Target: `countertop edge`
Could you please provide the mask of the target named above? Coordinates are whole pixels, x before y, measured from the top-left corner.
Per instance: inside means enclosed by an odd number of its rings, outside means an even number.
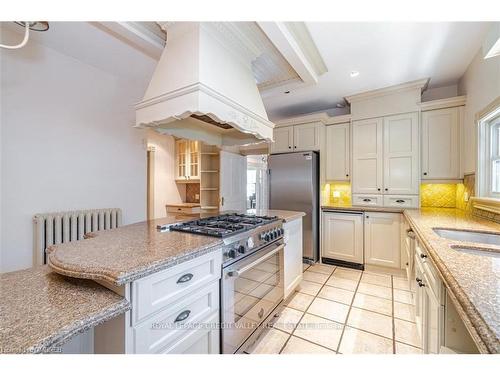
[[[136,270],[125,273],[119,276],[115,276],[105,272],[90,272],[83,270],[71,269],[65,268],[63,264],[52,259],[50,252],[48,252],[47,261],[48,266],[56,273],[75,278],[105,281],[117,286],[121,286],[154,273],[167,269],[176,265],[219,249],[222,244],[222,242],[208,246],[200,248],[176,258],[154,262]]]
[[[305,216],[306,216],[306,213],[302,212],[297,212],[297,213],[289,217],[285,218],[279,218],[285,222],[290,222],[296,220]]]
[[[94,315],[87,318],[81,321],[78,321],[63,328],[57,332],[42,340],[38,345],[32,346],[23,351],[24,354],[32,354],[51,353],[53,352],[52,348],[56,346],[61,346],[75,336],[116,317],[126,312],[131,309],[130,303],[125,298],[123,300]]]
[[[364,212],[375,212],[396,213],[403,213],[405,209],[404,208],[390,207],[385,207],[379,206],[375,207],[367,206],[334,206],[322,205],[321,208],[322,211],[329,211],[327,210],[336,211],[341,211]]]
[[[451,292],[450,295],[455,305],[475,343],[478,345],[478,349],[483,353],[499,353],[500,349],[498,345],[489,345],[490,342],[498,342],[496,336],[491,330],[475,307],[462,290],[459,284],[449,271],[437,253],[432,246],[426,239],[425,235],[420,230],[418,225],[408,213],[406,209],[402,212],[414,230],[418,238],[429,253],[433,262],[437,269],[442,280]]]

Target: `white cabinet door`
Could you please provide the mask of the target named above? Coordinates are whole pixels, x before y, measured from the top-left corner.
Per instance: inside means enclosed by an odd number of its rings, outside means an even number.
[[[462,178],[460,164],[460,109],[457,107],[428,111],[422,113],[422,179],[457,179]]]
[[[419,188],[419,146],[418,113],[409,113],[406,114],[384,117],[384,194],[418,194]]]
[[[442,324],[444,311],[438,299],[429,286],[425,284],[423,287],[425,294],[425,302],[424,304],[425,308],[424,329],[425,331],[423,336],[425,339],[424,352],[430,354],[439,354],[439,350],[442,344]]]
[[[280,127],[274,129],[274,141],[271,145],[271,153],[277,153],[288,152],[293,151],[293,130],[294,132],[292,125],[287,127]]]
[[[224,151],[220,151],[220,193],[221,199],[220,206],[220,210],[244,211],[246,210],[247,166],[247,160],[245,156]]]
[[[363,263],[363,216],[358,214],[323,212],[322,235],[322,257],[346,261],[361,264]]]
[[[383,180],[383,118],[372,119],[356,121],[352,122],[353,150],[353,162],[352,179],[353,193],[370,194],[382,194]]]
[[[350,178],[350,133],[350,127],[349,122],[345,124],[342,124],[326,127],[326,181],[348,181]]]
[[[322,125],[315,123],[310,123],[306,124],[298,125],[293,126],[293,141],[294,145],[293,150],[296,151],[309,151],[320,150],[320,140]]]
[[[284,222],[284,228],[285,232],[284,265],[285,299],[292,294],[295,289],[302,279],[303,267],[303,250],[302,227],[302,218],[300,218],[289,222]]]
[[[365,213],[364,233],[365,249],[365,263],[368,264],[396,268],[400,268],[400,251],[401,247],[400,228],[400,214],[376,212]]]

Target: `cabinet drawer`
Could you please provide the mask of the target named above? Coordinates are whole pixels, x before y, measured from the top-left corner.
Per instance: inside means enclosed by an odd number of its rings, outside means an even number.
[[[427,286],[431,289],[435,296],[439,299],[441,298],[441,282],[437,271],[429,258],[426,250],[419,244],[417,244],[415,252],[416,259],[418,259],[424,274],[426,280]]]
[[[161,350],[161,354],[220,354],[220,331],[217,327],[219,322],[219,314],[216,313],[203,322],[200,329],[188,331],[184,336],[177,338],[172,344]]]
[[[132,319],[134,324],[152,314],[165,308],[173,303],[180,298],[184,297],[211,282],[219,279],[221,274],[221,262],[222,254],[218,250],[210,253],[149,276],[138,280],[132,283]]]
[[[399,195],[384,195],[384,206],[389,207],[395,207],[414,208],[418,208],[419,204],[419,197],[417,196]]]
[[[187,335],[198,329],[202,329],[204,325],[202,324],[208,317],[218,313],[219,303],[219,283],[215,281],[205,287],[196,291],[177,303],[158,313],[134,327],[133,332],[134,352],[139,354],[144,353],[157,353],[165,350],[166,347],[174,345],[182,336]]]
[[[197,214],[201,213],[201,207],[184,207],[174,206],[170,206],[166,206],[167,213],[173,213],[192,214]]]
[[[352,197],[352,204],[358,206],[382,206],[383,204],[383,196],[381,195],[365,195],[353,194]]]

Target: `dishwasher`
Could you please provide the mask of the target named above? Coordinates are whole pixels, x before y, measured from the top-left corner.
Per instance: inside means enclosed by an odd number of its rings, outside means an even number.
[[[322,219],[321,258],[323,263],[359,269],[364,269],[364,225],[363,212],[359,211],[335,211],[323,210]]]

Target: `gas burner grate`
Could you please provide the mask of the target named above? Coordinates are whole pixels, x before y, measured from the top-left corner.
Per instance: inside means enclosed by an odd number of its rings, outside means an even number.
[[[261,216],[238,214],[225,214],[223,215],[194,220],[179,224],[170,226],[170,230],[203,235],[218,237],[222,238],[252,229],[256,227],[273,221],[278,219],[277,217]]]

